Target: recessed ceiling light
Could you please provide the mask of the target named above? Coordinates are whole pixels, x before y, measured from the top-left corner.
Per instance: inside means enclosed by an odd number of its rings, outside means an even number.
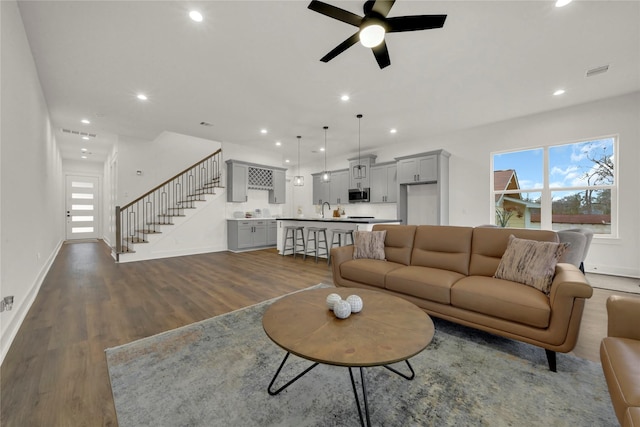
[[[390,128],[390,133],[393,134],[397,133],[397,129],[393,128],[391,130]]]
[[[281,142],[280,141],[276,141],[275,145],[277,146],[281,146]]]
[[[555,4],[556,7],[563,7],[569,4],[573,0],[557,0]]]
[[[80,157],[83,159],[87,159],[87,156],[84,155]]]
[[[556,90],[553,94],[554,96],[558,96],[564,94],[565,92],[565,90],[563,89],[560,89]]]
[[[82,136],[82,139],[84,140],[88,140],[91,139],[87,136]]]
[[[259,131],[263,134],[267,134],[268,130],[267,132],[267,129],[262,129]]]
[[[289,163],[291,161],[289,159],[285,159],[285,163]]]
[[[147,96],[141,93],[139,94],[137,94],[137,98],[140,100],[144,101],[148,100]]]
[[[341,96],[341,100],[344,101],[348,101],[350,99],[349,95],[345,94]]]
[[[321,152],[324,152],[325,150],[324,146],[323,148],[322,146],[320,149]]]
[[[86,119],[83,119],[80,121],[84,124],[88,124],[92,123],[90,121]]]
[[[198,22],[202,22],[203,20],[203,16],[199,11],[193,10],[189,12],[189,16],[193,21]]]
[[[88,151],[87,150],[86,148],[82,148],[81,151],[82,152],[84,153]]]

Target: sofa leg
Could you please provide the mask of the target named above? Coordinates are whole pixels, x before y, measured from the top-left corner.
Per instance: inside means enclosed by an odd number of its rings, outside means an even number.
[[[556,367],[556,352],[546,349],[545,348],[546,356],[547,358],[550,371],[555,372],[557,372]]]
[[[582,273],[585,274],[584,264],[585,263],[581,262],[579,268]]]

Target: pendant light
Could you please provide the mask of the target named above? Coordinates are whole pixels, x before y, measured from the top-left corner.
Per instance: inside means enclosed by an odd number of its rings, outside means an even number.
[[[363,117],[362,113],[357,115],[359,125],[358,136],[358,164],[353,167],[352,175],[354,179],[362,179],[366,178],[366,165],[361,164],[361,151],[360,153],[361,145],[361,118]]]
[[[327,134],[328,126],[324,126],[323,128],[325,133],[324,156],[324,170],[321,177],[321,181],[326,183],[331,181],[331,172],[327,170]]]
[[[301,136],[297,136],[298,142],[298,165],[297,163],[298,171],[298,175],[294,177],[294,186],[304,186],[304,177],[300,175],[300,146]]]

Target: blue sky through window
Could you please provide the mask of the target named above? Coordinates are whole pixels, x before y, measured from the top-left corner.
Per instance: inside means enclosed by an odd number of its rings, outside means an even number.
[[[596,164],[591,159],[600,159],[604,156],[609,156],[613,161],[614,137],[602,139],[549,147],[549,188],[563,188],[580,187],[589,185],[586,178],[587,173],[595,168]],[[495,154],[493,158],[494,162],[494,170],[500,170],[515,169],[521,189],[538,189],[543,188],[543,148],[515,152]]]

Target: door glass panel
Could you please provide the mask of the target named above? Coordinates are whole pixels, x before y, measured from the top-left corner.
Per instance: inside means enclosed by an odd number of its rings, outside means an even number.
[[[93,199],[94,197],[94,195],[90,193],[72,193],[72,199]]]

